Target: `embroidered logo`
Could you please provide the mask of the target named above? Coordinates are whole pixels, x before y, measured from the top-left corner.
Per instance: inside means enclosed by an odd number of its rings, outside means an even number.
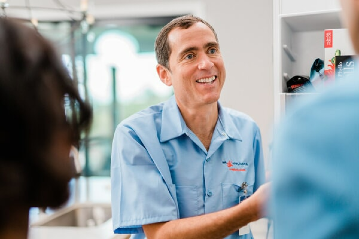
[[[227,161],[222,161],[223,164],[227,164],[226,165],[230,171],[240,171],[244,172],[247,170],[244,168],[248,167],[248,163],[236,162],[229,160]]]

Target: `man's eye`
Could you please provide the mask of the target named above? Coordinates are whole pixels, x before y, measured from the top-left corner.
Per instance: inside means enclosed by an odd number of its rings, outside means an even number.
[[[218,51],[217,50],[216,48],[213,48],[209,49],[209,51],[210,54],[214,54]]]
[[[189,59],[189,60],[194,58],[194,54],[187,54],[185,57],[185,59]]]

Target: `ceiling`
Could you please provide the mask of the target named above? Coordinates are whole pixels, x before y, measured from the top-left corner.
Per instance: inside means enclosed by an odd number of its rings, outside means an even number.
[[[85,15],[81,8],[81,2],[87,2],[86,21],[89,25],[95,22],[118,19],[152,18],[155,17],[172,17],[191,13],[199,16],[203,16],[204,8],[203,1],[195,0],[0,0],[0,4],[4,1],[9,6],[5,8],[5,12],[0,8],[0,17],[4,14],[9,17],[18,18],[29,21],[34,19],[33,24],[36,25],[36,21],[41,22],[55,22],[75,20],[82,21]]]
[[[7,2],[8,6],[5,10],[5,14],[10,17],[14,17],[18,18],[27,19],[35,18],[39,20],[51,20],[58,19],[60,20],[73,18],[78,19],[82,17],[81,8],[81,2],[87,2],[87,8],[89,14],[96,11],[97,8],[102,7],[111,7],[111,5],[128,4],[134,4],[146,1],[142,0],[77,0],[0,0],[0,2]],[[0,15],[3,15],[3,11],[4,10],[0,9]]]
[[[9,5],[5,10],[6,16],[20,18],[28,20],[34,18],[40,21],[69,20],[74,19],[78,20],[82,19],[83,14],[81,12],[81,2],[87,2],[87,13],[95,17],[95,19],[108,19],[122,17],[146,17],[155,15],[162,16],[171,16],[175,15],[186,14],[194,9],[202,8],[201,4],[196,3],[192,0],[109,0],[0,0],[0,3],[5,1]],[[3,15],[3,11],[0,7],[0,16]]]

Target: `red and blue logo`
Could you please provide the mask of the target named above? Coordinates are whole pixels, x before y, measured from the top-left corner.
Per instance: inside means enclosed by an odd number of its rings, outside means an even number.
[[[233,160],[230,160],[226,161],[222,161],[223,164],[227,164],[226,165],[230,171],[232,171],[245,172],[247,167],[248,167],[248,163],[239,162],[231,161]]]

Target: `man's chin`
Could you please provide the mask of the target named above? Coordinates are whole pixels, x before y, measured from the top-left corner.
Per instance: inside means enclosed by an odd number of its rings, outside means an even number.
[[[218,95],[212,95],[205,97],[203,101],[207,104],[212,104],[217,103],[220,97],[219,93]]]

